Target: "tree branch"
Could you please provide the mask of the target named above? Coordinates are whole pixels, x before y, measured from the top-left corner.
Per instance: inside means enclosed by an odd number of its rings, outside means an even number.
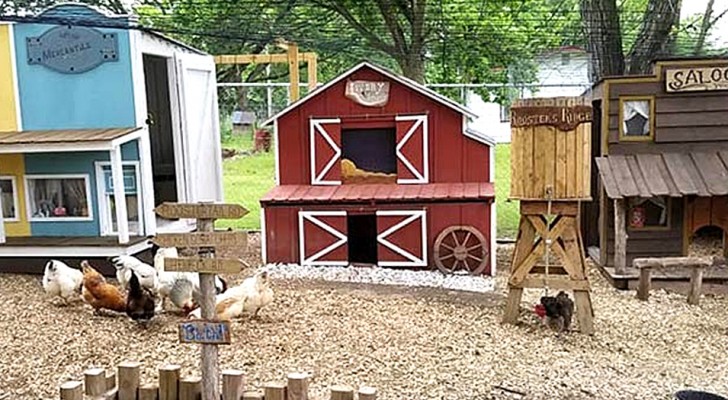
[[[392,37],[395,47],[400,54],[406,54],[408,47],[404,33],[397,19],[396,13],[389,0],[376,0],[377,5],[382,15],[384,22]]]
[[[347,23],[366,39],[375,49],[382,51],[392,56],[396,56],[397,50],[395,47],[385,42],[378,37],[371,31],[357,20],[346,8],[342,6],[336,1],[329,2],[317,1],[312,1],[312,2],[325,8],[335,12],[347,21]]]

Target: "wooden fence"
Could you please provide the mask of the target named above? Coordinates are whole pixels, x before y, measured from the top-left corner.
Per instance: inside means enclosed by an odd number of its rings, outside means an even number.
[[[181,367],[177,365],[165,365],[159,369],[158,383],[152,384],[141,384],[140,375],[141,364],[136,362],[126,362],[119,365],[116,373],[100,368],[87,369],[84,373],[84,381],[67,381],[60,386],[60,400],[67,400],[197,400],[201,399],[202,382],[200,377],[181,377]],[[309,377],[305,374],[297,373],[288,374],[286,382],[270,382],[263,385],[263,391],[246,391],[243,372],[239,370],[223,370],[222,375],[222,400],[308,400]],[[348,386],[332,386],[330,390],[330,400],[355,400],[355,390]],[[376,400],[376,388],[361,387],[356,394],[359,400]]]

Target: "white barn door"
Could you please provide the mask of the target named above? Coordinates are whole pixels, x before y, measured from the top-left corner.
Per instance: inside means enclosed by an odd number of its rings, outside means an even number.
[[[223,201],[222,178],[222,162],[219,126],[215,63],[212,57],[192,54],[175,54],[175,61],[180,107],[180,118],[187,184],[187,201]]]

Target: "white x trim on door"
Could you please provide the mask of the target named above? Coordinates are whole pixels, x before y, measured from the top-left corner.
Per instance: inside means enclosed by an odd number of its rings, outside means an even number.
[[[428,115],[404,115],[402,116],[396,116],[395,121],[415,121],[403,137],[396,146],[396,156],[416,178],[414,179],[401,178],[396,181],[401,184],[408,183],[428,183],[429,179],[428,128]],[[402,152],[402,149],[420,126],[422,129],[422,151],[423,167],[420,172]]]
[[[340,147],[335,143],[331,137],[322,126],[324,124],[340,124],[340,119],[335,118],[331,119],[310,119],[310,150],[311,158],[310,162],[311,172],[311,181],[313,185],[341,185],[341,180],[325,180],[324,178],[331,169],[340,159],[342,152]],[[316,134],[321,136],[334,152],[332,156],[325,166],[317,174],[316,167]]]
[[[406,211],[390,210],[382,210],[376,212],[376,216],[406,216],[408,217],[382,232],[377,237],[377,242],[410,261],[378,261],[380,266],[427,266],[426,214],[425,210]],[[421,220],[421,250],[422,258],[418,257],[387,240],[390,235],[418,219]]]
[[[330,253],[336,249],[347,243],[347,236],[316,217],[329,216],[335,216],[344,217],[347,215],[345,211],[299,211],[299,243],[300,261],[301,265],[314,265],[345,266],[349,263],[345,260],[335,261],[317,261],[322,257]],[[335,237],[339,240],[319,251],[306,259],[305,248],[305,232],[304,225],[307,220]]]

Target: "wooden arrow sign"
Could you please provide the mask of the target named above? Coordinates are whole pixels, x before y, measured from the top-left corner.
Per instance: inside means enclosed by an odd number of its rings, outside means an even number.
[[[216,248],[229,247],[242,247],[247,246],[247,232],[223,231],[225,232],[202,232],[182,233],[160,234],[151,240],[160,247],[212,247]]]
[[[155,208],[155,212],[160,216],[167,219],[184,218],[209,219],[239,219],[250,212],[242,206],[237,204],[205,203],[173,203],[165,202]]]
[[[193,272],[219,274],[236,274],[240,272],[243,266],[239,260],[233,259],[207,258],[164,258],[164,267],[165,271],[180,272]]]

